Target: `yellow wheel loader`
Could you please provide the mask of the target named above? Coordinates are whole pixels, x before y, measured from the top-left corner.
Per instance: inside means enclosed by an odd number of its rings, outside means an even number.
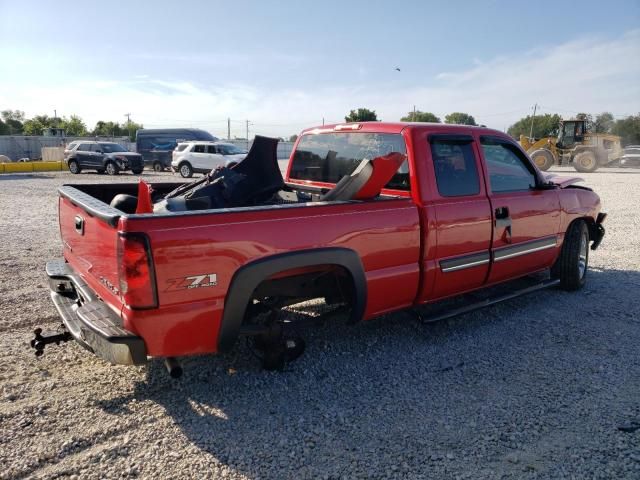
[[[585,127],[585,120],[573,119],[560,122],[558,138],[546,137],[536,141],[521,134],[519,143],[532,159],[540,170],[547,171],[552,165],[572,165],[578,172],[594,172],[598,167],[607,165],[619,160],[623,155],[623,150],[621,146],[621,137],[615,135],[600,133],[587,133]]]

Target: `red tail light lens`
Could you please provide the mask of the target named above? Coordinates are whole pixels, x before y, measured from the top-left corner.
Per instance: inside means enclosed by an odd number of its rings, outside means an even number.
[[[134,309],[154,308],[158,306],[156,283],[149,239],[146,235],[139,233],[121,233],[118,239],[118,247],[119,279],[120,288],[125,304]]]

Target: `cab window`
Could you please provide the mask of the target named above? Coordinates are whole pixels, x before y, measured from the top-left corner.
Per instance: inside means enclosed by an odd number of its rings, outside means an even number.
[[[519,191],[529,190],[534,187],[536,183],[533,168],[525,157],[513,146],[506,143],[492,141],[484,138],[481,143],[489,176],[492,193]]]

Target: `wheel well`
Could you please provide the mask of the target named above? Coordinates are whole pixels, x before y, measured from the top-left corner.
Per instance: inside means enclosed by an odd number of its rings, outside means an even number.
[[[587,226],[589,234],[589,240],[591,241],[597,238],[597,228],[595,220],[592,217],[586,216],[580,217],[573,220],[569,223],[566,229],[565,235],[575,223],[579,221],[584,221]]]
[[[239,333],[249,305],[257,297],[282,297],[291,304],[311,298],[325,297],[331,303],[349,298],[351,308],[351,321],[358,321],[363,317],[367,301],[366,279],[361,261],[356,252],[345,248],[331,247],[279,254],[256,260],[238,269],[232,278],[226,297],[218,339],[218,351],[225,351],[232,347]],[[288,293],[282,295],[283,290]]]
[[[338,265],[316,265],[303,269],[296,269],[279,272],[263,280],[254,290],[252,300],[259,300],[265,298],[278,299],[280,305],[288,305],[318,298],[324,298],[327,304],[337,304],[344,303],[351,305],[354,300],[354,281],[352,276],[345,267]]]

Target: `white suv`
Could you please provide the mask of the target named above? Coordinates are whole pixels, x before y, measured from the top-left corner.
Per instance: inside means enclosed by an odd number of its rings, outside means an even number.
[[[178,171],[182,177],[189,178],[195,173],[207,173],[219,166],[223,166],[233,163],[237,163],[246,157],[247,151],[240,148],[231,143],[202,141],[179,142],[173,152],[171,166],[173,171]]]

